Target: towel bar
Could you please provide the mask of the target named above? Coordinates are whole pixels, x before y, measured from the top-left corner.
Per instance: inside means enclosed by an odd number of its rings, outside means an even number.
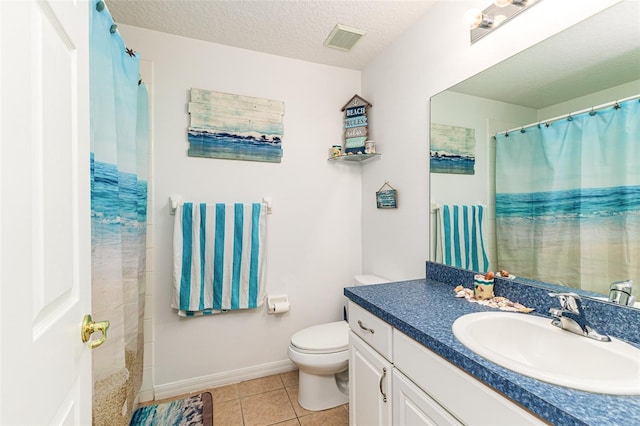
[[[170,204],[170,215],[174,215],[178,205],[182,203],[182,196],[174,194],[169,196]],[[272,214],[272,197],[265,196],[262,200],[263,204],[265,204],[267,210],[266,211],[267,214]]]

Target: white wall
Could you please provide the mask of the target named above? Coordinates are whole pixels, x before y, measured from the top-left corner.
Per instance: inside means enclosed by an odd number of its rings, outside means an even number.
[[[424,263],[429,257],[429,175],[428,162],[429,100],[432,96],[514,54],[618,2],[620,0],[581,0],[543,1],[472,45],[469,41],[469,32],[463,18],[466,11],[472,7],[483,9],[491,2],[487,0],[469,1],[438,1],[416,25],[366,67],[362,74],[362,95],[372,103],[370,122],[370,136],[381,146],[382,160],[363,167],[362,179],[363,269],[394,279],[424,277]],[[377,210],[372,200],[376,190],[387,179],[398,191],[398,210]]]
[[[361,72],[288,59],[121,25],[120,30],[128,46],[140,52],[142,60],[151,62],[153,70],[153,171],[151,215],[154,221],[149,261],[152,274],[152,297],[147,298],[147,322],[152,321],[153,339],[147,346],[152,352],[145,360],[153,365],[152,378],[147,377],[143,391],[154,383],[157,398],[293,368],[286,354],[290,336],[296,331],[309,325],[342,319],[343,290],[361,270],[361,166],[327,161],[329,146],[342,141],[342,106],[356,93],[360,93]],[[169,194],[180,194],[186,200],[218,202],[259,201],[266,195],[273,197],[273,214],[268,217],[267,292],[288,294],[292,311],[281,316],[268,315],[264,309],[184,319],[169,307],[172,290],[172,233],[174,216],[170,215]],[[283,156],[281,164],[187,157],[188,95],[191,87],[285,101]]]

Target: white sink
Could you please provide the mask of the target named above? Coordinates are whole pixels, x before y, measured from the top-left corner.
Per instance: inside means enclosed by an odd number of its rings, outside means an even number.
[[[550,383],[580,390],[598,393],[618,395],[640,395],[640,349],[614,338],[609,342],[602,342],[568,332],[552,325],[550,319],[526,314],[502,312],[481,312],[462,316],[453,323],[453,333],[459,341],[472,351],[490,361],[521,374]]]

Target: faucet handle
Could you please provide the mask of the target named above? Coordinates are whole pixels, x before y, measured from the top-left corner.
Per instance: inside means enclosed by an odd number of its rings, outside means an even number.
[[[551,324],[574,333],[601,341],[610,341],[611,339],[606,335],[598,333],[589,323],[585,316],[582,307],[580,295],[570,292],[566,293],[560,292],[561,293],[550,292],[548,296],[557,298],[562,308],[550,308],[549,313],[555,318]]]
[[[562,309],[574,313],[580,313],[581,309],[581,299],[579,295],[575,293],[571,292],[561,292],[559,293],[552,292],[548,293],[550,297],[553,297],[558,299]]]

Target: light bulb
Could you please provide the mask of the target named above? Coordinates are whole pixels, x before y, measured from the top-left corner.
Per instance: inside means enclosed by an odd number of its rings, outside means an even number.
[[[470,29],[474,29],[478,27],[482,22],[482,12],[478,9],[472,8],[474,9],[469,9],[465,14],[464,18],[466,23],[468,24]]]

